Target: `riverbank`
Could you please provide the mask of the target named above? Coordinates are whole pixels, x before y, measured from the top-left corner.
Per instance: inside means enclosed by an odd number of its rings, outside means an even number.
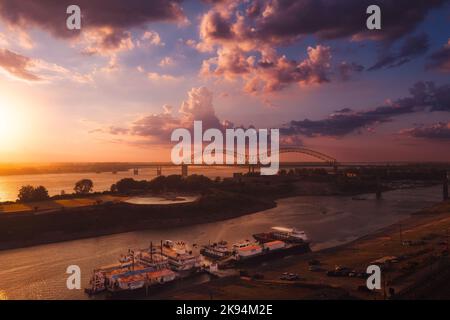
[[[446,299],[450,298],[448,286],[442,284],[450,278],[450,263],[447,250],[448,232],[450,228],[450,202],[448,201],[414,213],[409,218],[351,242],[347,244],[300,256],[294,256],[243,269],[250,277],[234,277],[219,279],[189,288],[153,297],[160,299],[306,299],[412,299]],[[385,260],[383,264],[382,279],[383,286],[381,290],[369,291],[365,289],[365,279],[345,276],[335,277],[327,276],[327,271],[339,266],[362,272],[371,264],[381,264],[380,259]],[[300,274],[300,281],[284,281],[279,279],[283,272]],[[310,271],[309,262],[315,259],[321,263],[316,271]],[[252,277],[258,272],[258,280]]]
[[[333,196],[301,196],[277,200],[276,207],[239,217],[207,223],[194,224],[183,227],[151,228],[142,230],[47,244],[9,250],[0,251],[0,295],[7,299],[89,299],[81,290],[67,290],[66,284],[67,276],[65,272],[68,265],[77,265],[82,269],[81,288],[88,287],[92,270],[101,266],[116,263],[118,258],[130,249],[147,248],[152,240],[154,244],[164,239],[181,240],[198,247],[209,242],[226,240],[231,244],[251,238],[252,234],[266,231],[275,225],[295,227],[306,232],[312,241],[313,251],[343,244],[409,217],[410,213],[418,211],[440,201],[441,187],[429,187],[427,188],[398,190],[386,192],[381,200],[376,200],[374,194],[364,195],[365,201],[355,200],[351,197]],[[201,279],[192,283],[182,282],[174,288],[165,288],[157,292],[174,289],[174,295],[178,294],[182,288],[200,283]]]
[[[0,250],[18,248],[42,244],[87,238],[138,230],[179,227],[228,219],[275,207],[275,200],[258,198],[241,194],[218,191],[214,191],[206,195],[201,196],[198,200],[187,203],[179,203],[160,205],[146,205],[123,202],[108,202],[95,205],[75,207],[62,207],[55,209],[42,211],[0,215]]]
[[[30,246],[106,235],[138,230],[162,228],[172,228],[225,220],[276,207],[276,200],[293,196],[330,195],[351,195],[356,193],[352,189],[345,193],[337,191],[336,186],[331,183],[304,181],[287,177],[273,177],[269,179],[260,177],[247,179],[241,181],[222,184],[222,190],[214,189],[205,191],[198,200],[191,203],[177,203],[161,205],[132,204],[124,202],[130,197],[111,194],[99,195],[93,195],[83,198],[52,200],[38,203],[24,204],[19,203],[5,204],[0,207],[0,250],[10,249]],[[358,192],[368,192],[364,188]]]

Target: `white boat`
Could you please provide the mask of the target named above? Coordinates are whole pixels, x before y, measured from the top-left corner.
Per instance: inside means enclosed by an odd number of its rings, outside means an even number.
[[[110,275],[114,273],[124,273],[129,271],[132,267],[132,263],[127,261],[128,262],[114,264],[103,266],[94,270],[93,274],[90,280],[90,287],[85,290],[88,294],[95,294],[107,290],[106,282]]]
[[[152,267],[158,270],[166,268],[170,267],[169,266],[169,259],[165,256],[155,251],[156,248],[151,248],[153,249],[139,251],[135,256],[136,262],[148,267]]]
[[[176,273],[169,269],[154,270],[144,269],[140,272],[135,272],[116,275],[112,283],[112,291],[129,290],[135,290],[140,289],[147,285],[147,286],[151,286],[159,284],[163,284],[172,281],[176,279]]]
[[[200,252],[201,254],[208,257],[215,259],[222,259],[229,256],[231,252],[228,247],[228,245],[226,241],[219,241],[221,242],[206,245],[201,248]]]
[[[186,243],[182,241],[175,241],[167,240],[163,243],[161,252],[164,256],[168,258],[169,265],[173,271],[186,271],[195,269],[200,268],[201,264],[201,259],[200,255],[196,255],[191,251]]]
[[[275,239],[290,241],[306,241],[309,239],[304,231],[300,231],[294,228],[278,227],[271,227],[272,231],[271,233]]]

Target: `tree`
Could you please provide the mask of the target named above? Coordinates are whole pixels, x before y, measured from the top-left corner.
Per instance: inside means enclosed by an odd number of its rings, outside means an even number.
[[[185,178],[184,183],[185,181],[185,189],[190,190],[204,190],[210,188],[213,184],[212,180],[207,177],[203,175],[200,175],[194,174]]]
[[[168,179],[164,176],[158,176],[150,181],[150,187],[153,191],[160,192],[164,190],[166,186],[166,179]]]
[[[33,199],[34,187],[30,185],[25,185],[20,188],[18,196],[18,200],[21,202],[29,202],[33,201]]]
[[[92,180],[88,179],[83,179],[75,183],[75,185],[74,190],[76,194],[87,194],[91,192],[93,188],[93,184]]]
[[[33,201],[43,201],[49,199],[49,197],[48,190],[43,186],[39,186],[34,189],[33,197]]]
[[[110,188],[110,191],[113,193],[117,193],[118,191],[117,184],[112,184]]]
[[[182,187],[183,183],[183,179],[181,175],[174,174],[172,175],[168,175],[165,180],[165,188],[169,190],[180,190]]]
[[[21,202],[26,202],[43,201],[49,199],[49,195],[47,190],[44,186],[39,186],[35,188],[33,186],[29,185],[25,185],[20,188],[18,196],[18,200]]]
[[[119,180],[115,185],[115,190],[119,193],[125,194],[136,190],[140,190],[141,187],[141,183],[137,181],[132,178],[126,178]]]

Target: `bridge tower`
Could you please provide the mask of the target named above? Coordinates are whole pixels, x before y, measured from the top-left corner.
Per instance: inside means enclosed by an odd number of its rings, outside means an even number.
[[[181,176],[183,177],[187,177],[188,175],[188,165],[186,164],[182,164],[181,169]]]

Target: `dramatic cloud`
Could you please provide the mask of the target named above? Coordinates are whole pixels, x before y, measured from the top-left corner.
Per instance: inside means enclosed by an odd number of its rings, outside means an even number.
[[[276,52],[278,47],[292,44],[305,37],[313,35],[320,40],[337,39],[341,38],[353,41],[368,39],[382,42],[386,51],[380,59],[371,69],[376,69],[401,65],[425,53],[428,48],[428,38],[424,33],[405,39],[401,47],[395,52],[389,51],[395,41],[413,32],[431,9],[439,7],[448,0],[380,0],[376,1],[366,0],[349,0],[344,2],[337,0],[275,0],[269,1],[255,0],[244,2],[226,0],[224,1],[209,1],[213,6],[201,17],[200,28],[200,40],[195,47],[202,52],[216,52],[217,56],[206,60],[202,64],[201,75],[210,74],[220,77],[233,78],[244,78],[245,91],[253,93],[274,91],[282,89],[291,83],[309,84],[329,82],[331,72],[338,75],[342,81],[348,80],[353,74],[361,72],[364,68],[359,64],[352,62],[343,62],[334,66],[330,64],[331,53],[328,46],[318,44],[308,48],[308,61],[291,61]],[[381,30],[370,30],[366,29],[367,7],[375,3],[381,7],[383,26]],[[314,50],[321,54],[321,60],[313,61]],[[212,65],[217,67],[211,71]]]
[[[98,52],[102,50],[111,50],[115,48],[122,48],[129,40],[128,29],[136,27],[144,27],[147,23],[155,21],[182,21],[184,17],[179,1],[165,0],[144,1],[136,0],[128,0],[125,5],[122,0],[100,0],[96,1],[84,0],[79,0],[75,3],[81,7],[83,16],[81,34],[88,35],[88,39],[94,38],[95,51],[92,47],[89,52]],[[62,0],[57,1],[49,0],[42,0],[38,1],[28,0],[17,1],[11,0],[0,0],[0,16],[10,27],[25,30],[35,27],[42,29],[57,37],[64,38],[73,38],[79,36],[80,32],[68,30],[66,26],[66,8],[74,1]]]
[[[125,51],[130,50],[134,48],[134,44],[130,32],[122,30],[116,30],[112,28],[108,27],[103,27],[95,30],[87,31],[83,34],[83,38],[85,46],[83,53],[89,55],[93,54],[110,55],[116,52]]]
[[[427,34],[419,34],[406,38],[402,45],[397,52],[385,52],[381,57],[369,70],[375,70],[383,68],[391,68],[395,67],[400,66],[410,61],[415,58],[424,54],[428,51],[429,47],[429,40]]]
[[[34,65],[33,60],[27,57],[17,54],[6,49],[0,49],[0,67],[2,68],[12,75],[23,80],[34,81],[41,80],[38,76],[28,70]]]
[[[362,129],[381,123],[389,122],[394,117],[417,112],[431,111],[445,111],[450,112],[450,85],[436,86],[431,82],[417,82],[410,90],[411,96],[399,99],[371,110],[363,111],[354,111],[348,108],[337,111],[325,119],[319,120],[311,120],[291,121],[288,126],[281,129],[281,133],[286,136],[299,135],[310,137],[326,136],[337,137],[343,136]]]
[[[149,46],[165,46],[165,44],[161,39],[160,34],[155,31],[145,31],[140,40],[137,41],[137,44],[139,47],[151,45]]]
[[[447,43],[444,47],[430,55],[428,59],[427,68],[443,72],[450,72],[450,38]]]
[[[409,33],[422,21],[430,10],[443,4],[446,0],[348,0],[344,2],[337,0],[280,0],[268,2],[260,10],[255,22],[253,36],[259,38],[271,38],[275,40],[284,40],[288,41],[295,37],[313,34],[323,39],[333,39],[345,37],[350,37],[357,39],[393,40]],[[383,26],[381,31],[373,32],[366,29],[366,8],[374,3],[381,7]]]
[[[213,93],[203,86],[198,88],[192,88],[188,93],[188,98],[181,105],[178,115],[173,114],[173,106],[163,105],[163,113],[148,115],[143,117],[135,121],[127,128],[122,127],[110,126],[105,129],[96,130],[93,132],[100,132],[115,135],[120,135],[127,136],[132,139],[135,138],[144,138],[150,142],[157,143],[166,144],[170,143],[170,137],[172,132],[177,128],[183,128],[192,129],[194,120],[201,120],[203,124],[203,129],[213,128],[224,129],[231,123],[225,122],[222,124],[216,116],[213,104]]]
[[[409,129],[405,129],[400,132],[400,134],[405,135],[412,137],[433,140],[450,140],[450,122],[446,123],[442,122],[438,122],[438,123],[428,126],[423,125],[421,126]]]
[[[254,56],[246,56],[244,51],[236,47],[224,47],[218,50],[218,56],[204,61],[202,66],[201,73],[204,77],[212,75],[229,79],[233,79],[237,77],[242,77],[245,83],[244,90],[249,93],[267,92],[271,92],[280,90],[292,83],[303,85],[328,82],[331,74],[331,52],[330,47],[319,45],[315,47],[307,47],[307,53],[308,57],[300,61],[291,60],[284,56],[278,56],[274,54],[265,54],[258,62]]]
[[[201,21],[200,28],[200,37],[203,39],[232,39],[234,36],[231,29],[232,27],[231,23],[228,21],[227,17],[220,12],[214,11],[210,11],[204,15]]]
[[[319,45],[315,47],[307,47],[308,56],[305,60],[298,62],[287,59],[285,56],[280,57],[275,61],[268,60],[259,62],[256,77],[251,80],[264,84],[263,91],[274,91],[279,90],[291,83],[306,84],[329,82],[331,66],[331,52],[330,47]],[[247,87],[247,91],[254,91],[255,86]]]
[[[349,63],[344,61],[336,67],[341,80],[346,81],[350,80],[354,74],[362,72],[364,70],[364,66],[361,65],[353,62]]]
[[[83,75],[75,71],[72,71],[61,66],[39,59],[33,59],[11,51],[7,49],[0,49],[0,69],[2,69],[11,76],[19,80],[38,82],[42,82],[60,80],[69,80],[80,83],[92,82],[92,74],[87,74]]]
[[[183,121],[191,124],[195,120],[202,120],[204,128],[220,128],[220,122],[215,114],[213,103],[213,96],[212,92],[205,87],[198,88],[192,88],[188,93],[188,99],[182,103],[181,107],[179,111],[183,116]]]
[[[149,115],[137,120],[133,123],[129,129],[124,129],[126,134],[130,134],[132,136],[143,137],[155,142],[159,142],[166,143],[170,142],[170,136],[173,130],[182,127],[182,123],[181,120],[168,113],[157,114]],[[111,130],[110,133],[115,134]]]
[[[410,33],[425,17],[429,11],[442,5],[447,0],[348,0],[344,2],[337,0],[280,0],[266,1],[254,0],[247,3],[245,10],[245,15],[240,14],[241,6],[238,7],[236,1],[222,1],[203,16],[200,28],[200,35],[203,42],[203,49],[210,48],[214,43],[225,42],[231,40],[240,41],[241,45],[255,47],[259,44],[264,43],[278,44],[289,43],[301,37],[313,34],[322,39],[348,38],[356,40],[367,39],[391,41]],[[383,15],[383,28],[377,31],[367,30],[366,25],[367,16],[366,11],[367,7],[373,4],[380,5]],[[237,10],[232,15],[233,10]]]

